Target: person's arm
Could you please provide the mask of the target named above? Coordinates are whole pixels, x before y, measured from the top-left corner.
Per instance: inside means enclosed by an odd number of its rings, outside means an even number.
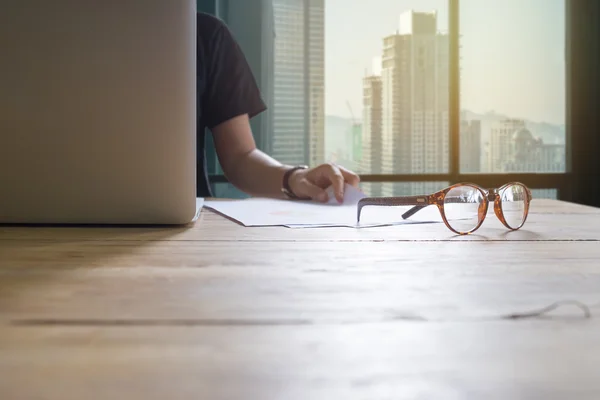
[[[213,128],[215,135],[215,144],[220,163],[228,180],[239,189],[251,195],[278,198],[285,198],[281,191],[284,173],[293,166],[284,165],[257,149],[251,131],[248,115],[241,115],[228,120]],[[320,201],[329,201],[325,190],[328,186],[333,185],[337,200],[342,202],[344,182],[357,186],[359,182],[358,176],[342,167],[330,164],[325,164],[316,168],[296,171],[290,176],[289,185],[294,194],[300,197],[305,197]]]
[[[257,149],[248,120],[266,109],[254,77],[243,53],[227,27],[222,23],[207,43],[208,52],[207,56],[206,77],[207,84],[202,103],[206,106],[202,113],[206,116],[207,124],[213,135],[217,154],[225,175],[232,184],[242,191],[254,196],[283,198],[282,187],[284,174],[292,166],[285,166]],[[328,197],[324,189],[333,185],[337,200],[342,202],[344,181],[358,187],[359,177],[353,173],[335,165],[325,164],[315,168],[295,171],[289,178],[289,186],[294,195],[303,198],[309,198],[320,201],[327,201]]]
[[[219,161],[228,180],[241,191],[254,196],[282,197],[281,186],[282,179],[287,167],[257,149],[250,127],[248,115],[244,114],[226,121],[213,128],[215,145]]]

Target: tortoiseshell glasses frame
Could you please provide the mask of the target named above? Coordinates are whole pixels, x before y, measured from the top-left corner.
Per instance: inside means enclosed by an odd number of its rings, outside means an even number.
[[[481,226],[486,217],[489,203],[493,201],[495,214],[505,227],[511,230],[518,230],[523,226],[527,218],[532,195],[530,189],[521,183],[517,182],[511,182],[506,184],[499,188],[485,189],[475,184],[466,182],[464,183],[457,183],[442,190],[429,195],[390,197],[368,197],[360,199],[357,206],[357,222],[360,222],[361,212],[364,207],[369,206],[413,206],[402,215],[402,219],[407,219],[419,211],[430,205],[436,205],[446,226],[453,232],[460,235],[466,235],[474,232]],[[462,202],[455,197],[449,198],[446,197],[449,192],[460,188],[464,188],[477,191],[481,196],[481,200],[478,205],[477,215],[478,219],[477,223],[474,228],[467,231],[460,231],[454,228],[449,222],[446,215],[444,207],[445,204]],[[512,226],[508,223],[503,211],[502,204],[502,194],[508,189],[514,187],[518,187],[523,189],[524,196],[523,200],[524,204],[523,216],[520,222],[517,226]]]

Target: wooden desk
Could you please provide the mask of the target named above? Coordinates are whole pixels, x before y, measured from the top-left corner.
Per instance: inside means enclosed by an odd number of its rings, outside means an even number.
[[[196,224],[185,228],[31,228],[0,226],[0,400],[28,399],[386,399],[415,398],[449,399],[600,399],[600,209],[535,199],[528,222],[521,231],[507,232],[496,219],[488,219],[475,236],[456,237],[441,224],[361,229],[334,229],[244,228],[205,210]],[[581,310],[567,305],[541,319],[503,320],[502,315],[539,308],[560,300],[577,300],[591,305],[592,318],[582,318]]]

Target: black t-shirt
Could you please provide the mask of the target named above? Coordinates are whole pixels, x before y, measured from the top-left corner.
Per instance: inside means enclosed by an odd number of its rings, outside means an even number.
[[[211,129],[221,123],[239,115],[248,114],[250,118],[266,110],[266,106],[262,99],[256,81],[241,49],[228,28],[222,21],[208,14],[198,12],[197,17],[197,197],[207,197],[212,195],[208,180],[206,167],[205,136],[206,128]]]

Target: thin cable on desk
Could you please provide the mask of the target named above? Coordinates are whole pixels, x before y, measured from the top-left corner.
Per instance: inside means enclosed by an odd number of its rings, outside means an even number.
[[[582,317],[588,319],[592,317],[591,308],[600,307],[600,302],[589,306],[575,300],[564,300],[556,302],[537,310],[497,316],[469,317],[447,319],[443,318],[427,318],[417,315],[395,315],[379,321],[367,320],[358,320],[324,321],[305,319],[214,319],[134,319],[130,320],[122,319],[22,319],[7,321],[10,325],[21,326],[42,326],[46,325],[69,326],[113,326],[128,327],[151,326],[271,326],[286,326],[313,325],[333,323],[335,325],[360,324],[378,322],[408,321],[417,322],[464,322],[500,320],[516,320],[540,318],[562,306],[573,305],[580,309],[583,313]]]
[[[531,311],[522,313],[516,313],[505,315],[500,318],[505,319],[521,319],[534,318],[541,317],[550,312],[555,310],[560,307],[564,305],[573,305],[579,308],[583,313],[584,318],[591,318],[591,314],[590,307],[578,301],[572,300],[567,300],[563,301],[558,301],[545,307],[538,310]]]

